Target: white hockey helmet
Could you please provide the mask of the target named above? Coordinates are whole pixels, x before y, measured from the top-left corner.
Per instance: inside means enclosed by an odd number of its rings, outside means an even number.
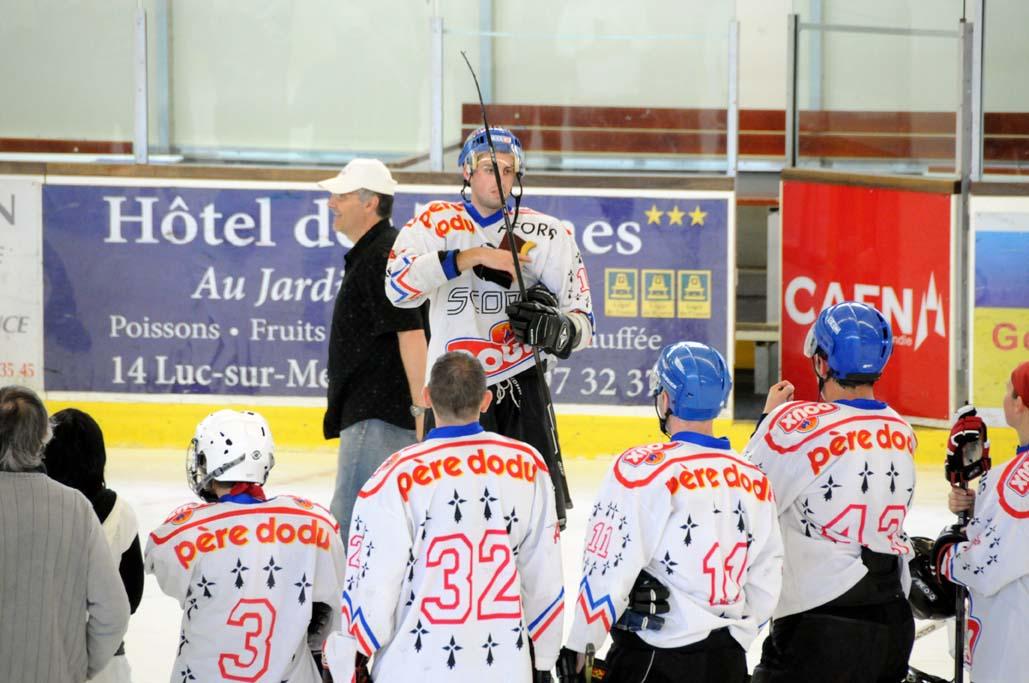
[[[251,482],[263,486],[274,463],[274,444],[268,423],[261,415],[250,411],[237,411],[225,409],[213,413],[202,420],[198,425],[188,450],[186,464],[188,484],[197,495],[207,500],[213,499],[209,488],[212,481],[227,482]]]

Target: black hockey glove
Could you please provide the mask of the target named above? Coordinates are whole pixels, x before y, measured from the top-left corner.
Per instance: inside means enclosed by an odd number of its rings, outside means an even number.
[[[937,538],[933,546],[931,558],[931,566],[938,580],[942,582],[948,579],[944,575],[942,571],[942,563],[947,550],[955,544],[967,541],[967,537],[964,528],[958,524],[954,524],[943,529]]]
[[[553,683],[554,679],[549,671],[541,671],[533,669],[532,683]]]
[[[640,572],[631,590],[629,603],[615,627],[630,631],[653,630],[659,630],[663,627],[664,619],[660,615],[666,614],[670,609],[668,599],[670,595],[669,590],[655,578],[646,572]]]
[[[559,654],[555,667],[559,683],[584,683],[585,679],[584,672],[577,671],[579,653],[576,652],[566,647],[562,647]]]
[[[508,305],[506,309],[515,337],[521,342],[538,347],[563,359],[569,356],[578,336],[576,328],[570,317],[563,314],[558,310],[556,300],[548,290],[540,284],[527,291],[526,299]]]
[[[509,289],[513,282],[513,276],[505,271],[495,269],[482,265],[477,265],[473,267],[473,273],[481,279],[498,285],[505,289]]]
[[[545,285],[541,283],[537,283],[526,291],[526,300],[548,306],[558,308],[559,304],[557,299]]]

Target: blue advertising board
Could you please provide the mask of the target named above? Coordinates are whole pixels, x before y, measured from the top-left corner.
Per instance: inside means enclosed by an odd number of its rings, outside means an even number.
[[[43,189],[45,382],[47,391],[146,394],[206,394],[217,396],[317,397],[324,396],[328,328],[349,242],[332,231],[326,194],[303,185],[241,186],[215,182],[173,186],[49,183]],[[730,354],[733,249],[730,193],[563,190],[533,190],[524,205],[565,220],[574,230],[589,276],[598,331],[592,344],[555,368],[551,380],[555,403],[623,405],[648,404],[648,374],[662,345],[682,339],[705,341]],[[393,213],[396,224],[415,214],[416,205],[436,198],[457,199],[453,187],[400,187]]]

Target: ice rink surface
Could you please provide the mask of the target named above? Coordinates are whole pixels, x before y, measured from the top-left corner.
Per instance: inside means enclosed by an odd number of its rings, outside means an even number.
[[[132,505],[139,519],[141,544],[145,547],[147,534],[159,525],[175,507],[196,499],[185,483],[185,451],[111,449],[108,454],[107,484]],[[147,575],[142,603],[130,623],[125,645],[134,680],[140,683],[169,681],[179,636],[181,610],[177,602],[161,593],[153,577]],[[608,459],[566,458],[565,462],[575,507],[569,511],[568,526],[562,538],[566,590],[578,585],[585,519],[596,491],[610,464]],[[296,494],[328,506],[335,476],[335,451],[325,450],[313,453],[280,452],[276,454],[276,465],[265,488],[268,495]],[[939,468],[919,467],[914,506],[904,526],[909,534],[933,537],[955,518],[946,509],[947,485],[943,478],[942,463]],[[954,666],[948,651],[949,629],[940,628],[917,640],[910,663],[924,671],[949,678]],[[758,660],[765,629],[747,654],[751,669]],[[572,605],[570,600],[565,603],[569,615]],[[917,622],[916,628],[925,626],[930,622]],[[571,618],[566,616],[566,631],[570,624]]]

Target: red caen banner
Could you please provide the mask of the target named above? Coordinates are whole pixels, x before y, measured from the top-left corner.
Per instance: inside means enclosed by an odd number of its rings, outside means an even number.
[[[782,186],[782,238],[781,365],[783,378],[795,383],[797,399],[816,399],[817,385],[809,360],[803,356],[803,343],[808,329],[823,308],[845,300],[863,301],[877,307],[889,319],[894,335],[894,351],[881,380],[876,383],[875,395],[905,416],[939,420],[948,420],[951,412],[952,343],[952,196],[945,194],[802,181],[784,180]]]

